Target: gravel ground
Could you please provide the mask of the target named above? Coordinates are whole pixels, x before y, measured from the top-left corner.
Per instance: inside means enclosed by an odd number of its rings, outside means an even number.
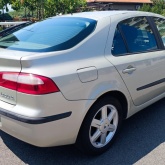
[[[32,146],[16,139],[12,137],[1,131],[0,132],[0,165],[22,165],[26,164],[33,165],[66,165],[93,165],[97,164],[106,165],[129,165],[133,164],[138,165],[164,165],[165,163],[165,99],[162,100],[140,112],[124,122],[121,132],[113,146],[105,153],[99,156],[95,157],[86,156],[82,154],[73,146],[68,146],[48,148],[40,148]]]

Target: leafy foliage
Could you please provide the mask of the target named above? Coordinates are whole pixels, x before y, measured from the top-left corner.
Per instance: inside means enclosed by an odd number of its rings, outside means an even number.
[[[45,3],[45,12],[46,16],[50,16],[60,14],[73,13],[77,11],[79,10],[77,9],[82,9],[86,7],[86,1],[84,0],[47,0]]]
[[[46,17],[53,16],[59,14],[63,14],[76,12],[80,10],[84,10],[86,6],[86,0],[0,0],[0,9],[7,10],[8,10],[7,5],[7,4],[11,4],[13,9],[17,11],[21,10],[23,7],[24,11],[24,16],[26,17],[30,12],[33,17],[34,11],[36,14],[38,19],[42,19]]]
[[[147,4],[143,4],[143,5],[140,10],[141,11],[153,12],[154,13],[165,15],[165,1],[163,0],[152,0],[153,4],[151,5]]]
[[[0,20],[4,20],[2,19],[7,20],[12,20],[12,17],[7,13],[2,14],[0,16]]]
[[[0,9],[8,11],[7,3],[8,4],[12,3],[11,2],[11,0],[0,0]]]

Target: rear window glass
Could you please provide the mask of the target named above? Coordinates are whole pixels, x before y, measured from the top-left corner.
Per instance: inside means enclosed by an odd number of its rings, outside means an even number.
[[[84,39],[90,34],[93,32],[95,28],[97,23],[95,20],[83,18],[77,18],[61,17],[58,17],[54,18],[50,18],[41,22],[36,23],[29,26],[21,29],[0,39],[0,47],[8,49],[17,50],[28,51],[39,52],[43,52],[56,51],[65,50],[71,48],[76,45]]]

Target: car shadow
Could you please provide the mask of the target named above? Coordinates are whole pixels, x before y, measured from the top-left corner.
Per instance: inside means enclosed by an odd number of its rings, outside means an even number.
[[[89,165],[98,164],[102,164],[106,165],[110,164],[114,165],[121,164],[133,164],[146,155],[162,143],[165,142],[165,126],[164,128],[165,122],[165,99],[163,99],[158,102],[154,104],[130,118],[124,121],[122,129],[117,139],[110,149],[105,153],[99,156],[95,157],[88,156],[84,155],[77,150],[73,145],[67,146],[47,148],[43,148],[35,147],[14,138],[1,131],[0,132],[0,136],[7,147],[19,158],[26,164],[35,165],[58,164],[63,165],[67,164],[71,165],[74,164],[78,165],[91,164]]]

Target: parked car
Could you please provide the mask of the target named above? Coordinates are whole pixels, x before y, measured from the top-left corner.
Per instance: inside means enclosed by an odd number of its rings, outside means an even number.
[[[23,28],[0,39],[0,122],[1,130],[19,139],[36,146],[45,147],[72,144],[76,144],[79,149],[88,154],[100,154],[107,150],[114,141],[120,129],[123,120],[129,117],[165,96],[165,49],[164,44],[165,30],[165,17],[152,13],[133,11],[101,11],[99,12],[89,12],[53,17]]]
[[[0,32],[0,38],[15,32],[20,29],[29,25],[33,23],[29,21],[30,22],[24,22],[20,24],[12,26],[9,27],[1,31]],[[7,23],[6,21],[5,23]],[[14,23],[13,21],[12,23]]]

